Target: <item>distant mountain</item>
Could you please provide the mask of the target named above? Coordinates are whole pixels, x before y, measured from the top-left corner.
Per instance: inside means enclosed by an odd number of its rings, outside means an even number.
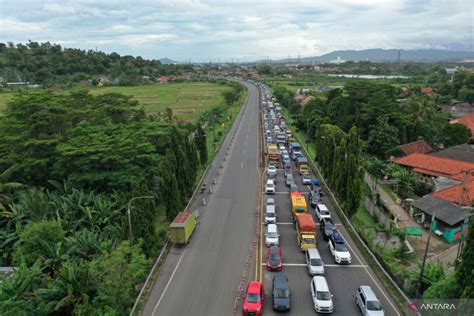
[[[301,58],[300,63],[324,62],[328,62],[332,60],[336,60],[338,57],[342,60],[349,61],[397,61],[399,50],[400,52],[400,61],[410,61],[429,62],[445,60],[458,60],[466,58],[474,58],[474,52],[452,51],[433,49],[407,50],[389,49],[368,49],[366,50],[340,50],[319,56]],[[274,62],[287,62],[287,59],[281,59]],[[294,57],[291,62],[295,62]]]
[[[179,62],[172,60],[168,58],[163,58],[158,60],[163,64],[179,64]]]

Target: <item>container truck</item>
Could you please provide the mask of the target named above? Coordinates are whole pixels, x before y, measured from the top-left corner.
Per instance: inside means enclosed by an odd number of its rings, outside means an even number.
[[[169,227],[170,233],[170,239],[172,243],[181,244],[185,244],[189,243],[189,239],[195,228],[197,224],[196,218],[193,212],[189,211],[183,211],[178,214],[170,225]]]
[[[305,173],[309,173],[308,161],[307,158],[303,157],[299,157],[296,159],[296,163],[297,169],[300,175],[304,174]]]
[[[277,145],[273,144],[268,144],[267,148],[268,154],[268,159],[271,161],[275,162],[279,162],[280,158],[280,153],[278,150],[278,149]]]
[[[294,223],[296,220],[296,218],[302,214],[306,214],[307,212],[307,204],[304,196],[299,192],[292,192],[290,196],[291,200],[291,215]]]
[[[310,248],[316,248],[316,227],[315,223],[311,214],[302,214],[297,217],[296,229],[297,233],[298,245],[302,251],[306,251]]]

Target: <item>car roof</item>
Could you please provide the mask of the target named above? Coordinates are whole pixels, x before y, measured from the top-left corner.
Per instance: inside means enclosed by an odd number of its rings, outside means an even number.
[[[364,285],[360,286],[361,291],[365,293],[366,299],[369,301],[378,301],[378,299],[373,291],[370,286],[369,286]]]
[[[273,277],[273,282],[274,286],[279,288],[284,287],[288,287],[288,279],[286,275],[282,274],[278,274]]]
[[[270,203],[275,203],[275,202],[274,198],[267,198],[267,204]]]
[[[312,280],[316,285],[318,291],[329,291],[329,289],[326,278],[323,276],[314,276]]]
[[[272,179],[268,179],[267,182],[267,184],[272,183],[270,184],[274,184],[274,183]]]
[[[267,231],[277,231],[277,225],[275,224],[268,224],[267,229]]]
[[[311,258],[321,258],[320,254],[317,248],[310,248],[306,251],[308,252],[308,256]]]
[[[280,252],[280,248],[277,246],[271,246],[269,249],[270,252],[274,253],[278,253]]]
[[[337,231],[336,231],[332,234],[331,238],[337,243],[343,243],[345,242],[344,239],[341,234]]]
[[[327,206],[324,204],[317,204],[317,207],[320,209],[324,210],[328,210]]]

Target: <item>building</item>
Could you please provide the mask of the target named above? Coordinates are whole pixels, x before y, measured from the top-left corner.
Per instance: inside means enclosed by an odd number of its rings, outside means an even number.
[[[433,215],[434,219],[431,229],[436,235],[441,237],[449,243],[451,243],[467,236],[468,232],[468,222],[471,210],[459,206],[432,195],[425,195],[425,196],[413,202],[410,207],[410,212],[417,221],[423,226],[429,228]]]
[[[474,163],[474,145],[468,144],[463,144],[459,145],[447,148],[431,154],[433,156],[452,159],[465,162]]]
[[[464,125],[470,129],[471,131],[471,135],[474,135],[474,112],[472,113],[470,113],[459,118],[454,119],[449,122],[454,123],[460,123]]]
[[[474,163],[465,162],[447,158],[417,153],[411,153],[413,154],[393,160],[393,162],[410,169],[412,171],[422,175],[422,176],[432,178],[443,177],[461,181],[463,180],[463,176],[465,171],[474,169]]]
[[[156,81],[160,83],[166,83],[170,81],[170,77],[165,76],[161,76],[157,78]]]
[[[434,151],[432,147],[425,141],[423,140],[413,142],[409,143],[398,146],[402,154],[402,156],[406,156],[415,153],[428,154]]]
[[[474,180],[466,183],[461,183],[432,193],[432,195],[436,197],[457,205],[464,206],[471,206],[474,199]]]
[[[457,118],[462,117],[466,115],[474,112],[474,106],[469,103],[457,103],[459,104],[447,105],[443,105],[442,108],[442,112],[451,114],[453,116]]]
[[[423,94],[425,94],[430,95],[434,93],[434,90],[432,88],[428,87],[425,87],[421,88],[420,92]]]

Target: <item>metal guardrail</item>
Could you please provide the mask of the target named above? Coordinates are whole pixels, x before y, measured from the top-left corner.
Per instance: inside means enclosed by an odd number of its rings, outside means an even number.
[[[366,244],[350,221],[347,217],[342,209],[339,204],[338,201],[322,175],[317,164],[309,154],[309,152],[303,142],[301,142],[300,138],[296,133],[295,135],[298,141],[301,145],[307,157],[311,167],[315,172],[323,185],[326,191],[330,194],[332,202],[337,208],[342,215],[354,234],[367,252],[371,257],[378,267],[387,278],[393,286],[405,300],[410,305],[411,301],[390,275],[385,269],[374,254]]]

